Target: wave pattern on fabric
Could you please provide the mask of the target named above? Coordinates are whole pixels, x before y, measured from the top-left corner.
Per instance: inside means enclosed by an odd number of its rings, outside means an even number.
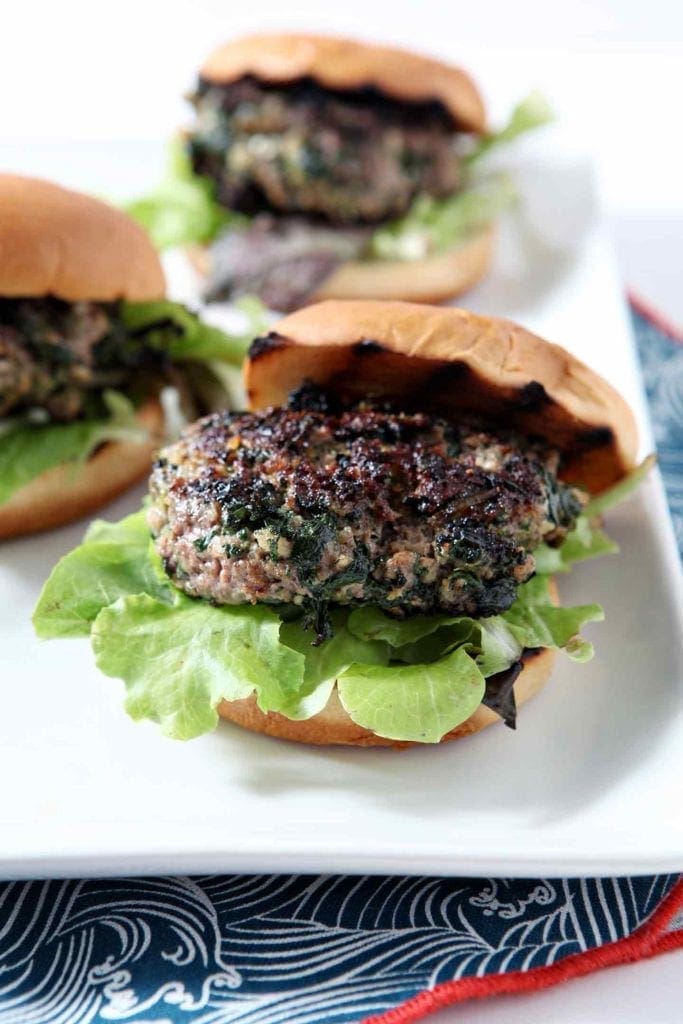
[[[531,969],[627,936],[648,918],[674,884],[675,876],[612,880],[504,880],[328,876],[229,876],[220,877],[7,883],[0,890],[0,1023],[5,1024],[75,1024],[111,1021],[202,1024],[312,1024],[359,1021],[447,980]]]
[[[641,313],[632,310],[632,316],[659,461],[679,549],[683,556],[683,344],[674,341]]]

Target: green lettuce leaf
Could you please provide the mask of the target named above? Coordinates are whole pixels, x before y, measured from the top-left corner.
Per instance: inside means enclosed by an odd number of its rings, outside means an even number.
[[[213,240],[222,229],[229,224],[240,224],[245,219],[222,208],[215,199],[215,186],[210,179],[196,175],[192,168],[188,152],[182,138],[176,136],[170,144],[166,171],[157,189],[149,195],[125,204],[124,209],[147,231],[156,247],[163,250],[174,246],[207,243]]]
[[[587,660],[592,654],[592,647],[578,636],[582,626],[593,621],[601,621],[604,617],[602,609],[595,604],[573,607],[556,607],[552,604],[548,576],[538,575],[519,588],[517,599],[509,610],[501,615],[482,619],[475,619],[464,616],[423,616],[401,620],[388,615],[376,607],[361,607],[350,612],[347,628],[360,638],[382,640],[393,648],[392,658],[410,663],[423,663],[443,656],[455,648],[464,648],[475,658],[485,676],[493,675],[506,669],[518,659],[525,648],[548,647],[563,649],[576,660]],[[584,553],[583,558],[592,556]]]
[[[243,334],[233,335],[206,323],[183,305],[167,300],[145,303],[122,303],[121,314],[124,325],[132,332],[144,332],[146,345],[164,350],[175,361],[212,361],[226,363],[240,367],[255,333],[261,333],[267,321],[265,307],[256,299],[250,297],[241,307],[247,320],[246,328]]]
[[[573,530],[569,532],[561,546],[553,547],[543,544],[534,552],[537,573],[547,575],[569,571],[576,562],[612,553],[618,552],[618,545],[608,537],[608,535],[584,514],[579,517]]]
[[[592,498],[583,511],[583,516],[589,519],[601,516],[606,511],[622,502],[635,491],[656,464],[657,460],[656,454],[652,453],[645,458],[642,462],[625,477],[611,488]]]
[[[480,139],[465,159],[469,165],[500,145],[510,143],[523,134],[546,125],[554,120],[554,114],[548,102],[540,92],[534,91],[515,106],[506,125],[498,131],[487,135]]]
[[[63,557],[53,569],[40,595],[32,620],[37,635],[42,638],[89,636],[92,625],[100,611],[125,596],[140,593],[171,602],[175,592],[164,572],[158,557],[150,547],[150,536],[145,520],[145,511],[141,510],[116,523],[96,521],[90,526],[82,544]]]
[[[0,435],[0,504],[6,501],[17,491],[47,470],[63,464],[71,464],[75,474],[95,449],[104,442],[111,441],[145,442],[149,435],[136,418],[134,405],[123,395],[113,391],[105,391],[102,397],[110,416],[100,420],[87,420],[64,424],[54,423],[31,423],[25,420],[7,421]]]
[[[423,194],[417,197],[408,211],[404,216],[378,229],[372,236],[369,247],[369,258],[387,260],[419,260],[430,254],[446,251],[457,246],[490,225],[500,213],[516,201],[517,193],[509,178],[499,174],[471,185],[445,199],[437,199]]]
[[[466,646],[470,649],[479,649],[481,630],[478,622],[470,617],[441,615],[413,617],[401,620],[387,614],[377,607],[364,605],[354,609],[349,613],[347,627],[354,636],[367,641],[380,641],[392,647],[392,659],[409,664],[418,664],[432,661],[444,656],[458,646]]]
[[[145,593],[121,598],[99,612],[92,629],[92,643],[97,665],[107,675],[123,679],[126,684],[125,708],[134,720],[150,719],[159,723],[163,732],[172,738],[190,739],[214,728],[217,723],[216,707],[221,699],[238,700],[256,691],[261,710],[281,710],[301,687],[304,657],[279,642],[280,619],[273,610],[264,605],[219,608],[177,593],[173,605],[166,604]]]
[[[525,648],[533,646],[528,642],[528,638],[513,628],[504,616],[497,616],[476,621],[481,631],[479,643],[479,652],[476,660],[483,674],[487,678],[505,670],[519,661]]]
[[[385,613],[378,606],[362,605],[352,610],[348,616],[347,626],[350,632],[358,638],[367,641],[375,640],[384,642],[394,648],[399,648],[413,644],[435,633],[441,626],[458,620],[445,615],[427,616],[423,615],[412,618],[400,619]]]
[[[304,656],[304,672],[300,694],[283,713],[294,719],[311,717],[324,707],[339,674],[356,662],[368,665],[388,665],[390,658],[389,646],[380,640],[358,637],[347,627],[348,611],[338,609],[331,614],[333,634],[326,642],[317,646],[312,645],[310,631],[304,630],[298,622],[283,622],[280,628],[280,642]]]
[[[338,676],[337,684],[340,701],[354,722],[385,738],[426,743],[438,743],[445,734],[467,719],[481,703],[485,688],[485,678],[476,663],[464,648],[457,648],[449,656],[425,665],[392,665],[388,670],[382,666],[355,664]]]
[[[387,663],[387,653],[379,646],[360,642],[346,633],[341,616],[337,616],[338,633],[321,648],[312,647],[311,636],[294,623],[282,623],[276,611],[267,605],[215,607],[174,591],[172,603],[143,593],[119,598],[97,614],[91,633],[97,664],[105,674],[123,679],[127,685],[126,708],[134,719],[149,718],[160,723],[165,734],[186,740],[216,725],[215,707],[221,699],[235,700],[255,694],[262,711],[275,711],[293,718],[308,718],[324,706],[339,672],[359,656],[371,663]]]
[[[453,195],[440,200],[420,194],[404,216],[381,227],[372,235],[368,252],[369,258],[389,260],[415,260],[456,247],[494,222],[498,216],[517,201],[517,193],[510,179],[503,174],[474,179],[470,174],[463,188]],[[540,93],[531,93],[515,107],[508,122],[502,129],[479,140],[465,159],[466,166],[471,166],[492,149],[512,141],[522,134],[552,121],[553,114],[547,102]]]
[[[623,501],[635,491],[656,463],[656,455],[650,454],[629,474],[613,487],[590,500],[579,517],[573,530],[569,532],[562,545],[556,549],[543,544],[534,553],[538,574],[552,575],[570,570],[576,562],[612,553],[618,552],[618,546],[600,527],[596,522],[603,513]]]
[[[592,644],[580,637],[580,630],[586,623],[604,621],[604,612],[598,604],[569,607],[557,607],[551,603],[548,576],[535,576],[519,588],[517,599],[508,611],[501,617],[512,630],[522,646],[530,648],[543,647],[562,649],[574,660],[581,662],[589,660],[594,654]]]
[[[253,295],[245,295],[235,300],[233,304],[245,317],[247,328],[245,333],[251,340],[267,333],[270,329],[273,322],[273,316],[259,298]]]

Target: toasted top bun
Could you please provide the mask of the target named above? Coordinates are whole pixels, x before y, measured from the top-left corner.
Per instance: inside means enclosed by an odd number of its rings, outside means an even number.
[[[7,174],[0,174],[0,297],[39,297],[49,295],[68,301],[111,301],[122,299],[133,301],[150,301],[164,298],[165,282],[159,258],[145,232],[127,215],[102,201],[39,179]]]
[[[215,50],[202,65],[200,72],[202,79],[215,84],[226,84],[249,74],[265,82],[284,83],[309,77],[325,88],[336,90],[349,90],[370,87],[398,100],[409,102],[438,101],[445,107],[461,130],[482,134],[487,126],[483,101],[472,79],[461,69],[427,57],[399,49],[340,38],[293,34],[264,34],[235,39]]]
[[[628,405],[608,382],[561,347],[548,342],[508,320],[476,315],[465,310],[395,302],[330,300],[304,308],[279,321],[269,335],[253,342],[245,368],[245,384],[251,409],[283,404],[291,390],[308,380],[326,387],[347,402],[365,397],[397,400],[405,408],[432,411],[454,419],[468,413],[527,435],[542,438],[562,454],[561,476],[596,494],[613,484],[634,467],[638,441],[636,423]]]

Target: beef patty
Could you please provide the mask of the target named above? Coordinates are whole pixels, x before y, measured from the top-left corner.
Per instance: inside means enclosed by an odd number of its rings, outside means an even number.
[[[334,92],[306,78],[290,84],[266,84],[249,77],[220,86],[200,81],[193,99],[197,117],[188,139],[194,171],[215,181],[218,201],[228,208],[251,214],[266,211],[315,215],[336,224],[373,222],[402,215],[419,192],[439,197],[454,192],[460,183],[460,166],[456,148],[457,132],[448,112],[437,102],[408,103],[394,100],[372,89]]]
[[[65,422],[100,411],[98,401],[103,389],[124,387],[142,370],[161,366],[161,354],[146,346],[141,332],[136,337],[127,331],[120,318],[118,304],[82,301],[71,303],[50,297],[35,298],[0,299],[0,417],[41,409],[52,420]]]
[[[363,404],[346,410],[334,409],[322,393],[308,385],[291,397],[289,406],[256,413],[219,413],[198,421],[161,453],[151,476],[152,505],[147,518],[169,577],[187,594],[221,604],[268,602],[301,605],[321,638],[325,636],[326,604],[373,603],[398,616],[442,612],[486,617],[506,610],[515,598],[518,585],[534,573],[533,551],[542,541],[559,542],[582,509],[580,493],[556,480],[557,455],[521,441],[420,413],[404,413]]]

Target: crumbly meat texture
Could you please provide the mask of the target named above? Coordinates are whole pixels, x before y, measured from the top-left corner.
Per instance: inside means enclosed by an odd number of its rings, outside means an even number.
[[[468,426],[458,426],[425,414],[396,412],[366,406],[331,411],[324,396],[310,388],[290,399],[290,406],[257,413],[221,413],[198,421],[160,455],[151,478],[152,505],[147,518],[169,577],[186,593],[220,604],[271,602],[302,606],[321,637],[325,635],[326,604],[373,603],[396,615],[443,612],[487,617],[509,608],[519,584],[534,573],[533,551],[541,541],[559,542],[582,508],[580,494],[557,480],[555,454]]]
[[[40,410],[51,420],[65,422],[100,411],[99,399],[104,388],[124,388],[137,374],[160,366],[160,355],[151,351],[140,339],[132,337],[121,322],[117,303],[79,302],[71,303],[49,297],[41,298],[0,299],[0,417]]]
[[[197,117],[188,140],[194,171],[215,181],[218,201],[229,208],[251,214],[266,211],[315,215],[336,224],[374,222],[402,215],[418,192],[440,197],[456,191],[461,177],[457,133],[448,113],[439,103],[401,103],[371,89],[332,93],[307,79],[286,85],[270,85],[249,77],[222,86],[201,81],[192,99]]]

